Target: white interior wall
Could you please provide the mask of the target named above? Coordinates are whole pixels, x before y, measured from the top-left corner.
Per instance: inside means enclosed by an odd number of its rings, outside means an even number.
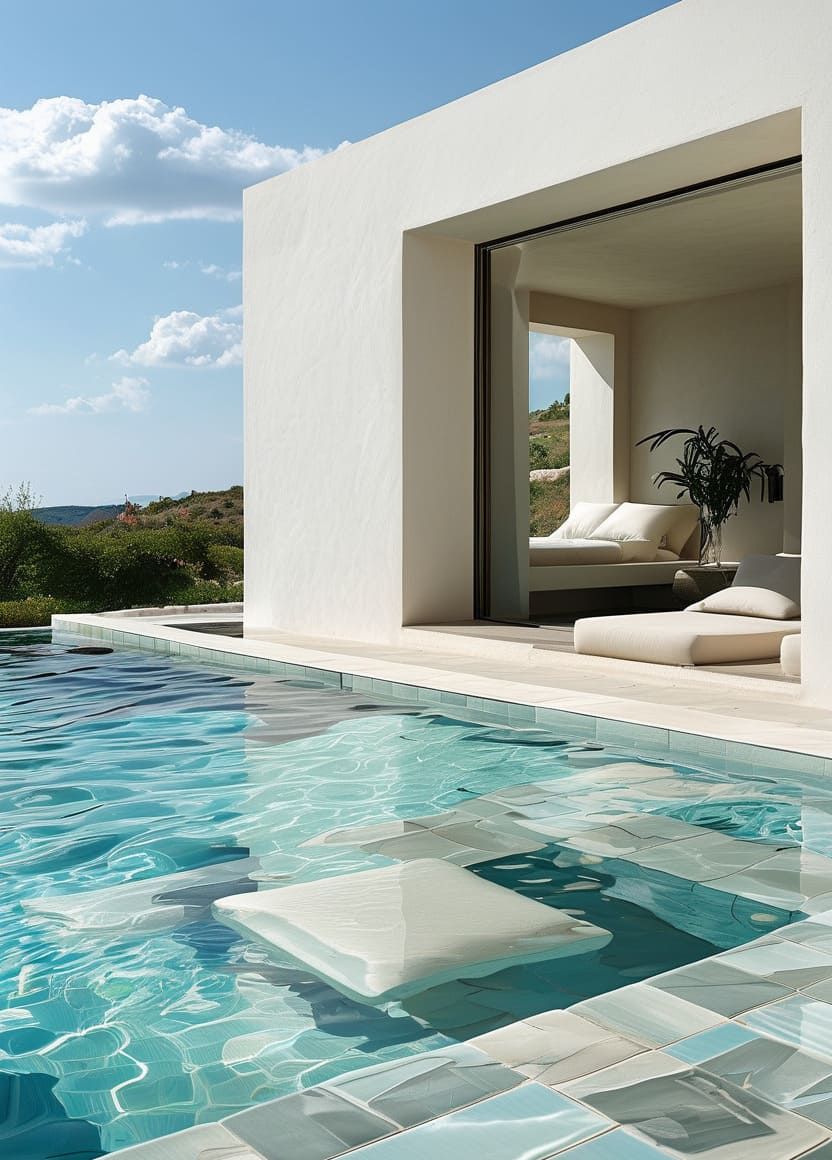
[[[570,355],[570,504],[583,501],[603,502],[622,501],[629,498],[630,412],[630,312],[625,309],[532,290],[529,296],[530,323],[562,328],[575,332]]]
[[[570,349],[570,508],[580,501],[611,502],[615,499],[614,460],[615,338],[607,334],[592,334],[573,339]]]
[[[794,385],[801,377],[793,339],[793,287],[781,286],[745,293],[632,311],[631,340],[631,429],[633,442],[667,427],[717,427],[722,437],[732,439],[745,451],[757,451],[766,462],[784,463],[786,418],[794,412]],[[725,559],[736,560],[752,552],[780,552],[784,546],[784,504],[760,502],[758,492],[725,527],[723,547]],[[659,470],[670,469],[681,448],[681,439],[650,454],[648,446],[632,447],[630,495],[635,502],[673,502],[676,493],[670,484],[658,492],[651,478]],[[795,480],[787,473],[785,487],[791,490]]]

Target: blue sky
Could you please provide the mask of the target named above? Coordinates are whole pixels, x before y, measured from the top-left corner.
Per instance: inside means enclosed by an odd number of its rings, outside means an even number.
[[[300,5],[279,0],[146,0],[139,6],[104,0],[31,0],[25,5],[1,0],[4,33],[0,47],[0,430],[0,490],[25,478],[49,504],[113,502],[123,496],[228,486],[243,479],[239,204],[242,187],[432,108],[668,5],[669,0],[317,0]],[[564,360],[541,348],[531,394],[535,406],[564,392]]]

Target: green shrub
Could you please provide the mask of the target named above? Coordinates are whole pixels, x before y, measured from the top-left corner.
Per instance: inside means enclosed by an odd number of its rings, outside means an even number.
[[[243,578],[244,549],[228,544],[213,543],[208,545],[202,570],[202,578],[218,580],[222,583],[229,583]]]
[[[241,583],[225,585],[213,580],[199,582],[177,592],[176,603],[189,605],[240,602],[243,598],[243,588]]]
[[[30,597],[26,599],[0,602],[0,628],[32,627],[49,625],[51,616],[58,613],[87,611],[90,609],[72,602],[56,600],[50,597]]]
[[[0,600],[20,598],[32,594],[31,587],[44,558],[50,553],[54,536],[53,530],[38,522],[29,510],[10,510],[0,507]]]

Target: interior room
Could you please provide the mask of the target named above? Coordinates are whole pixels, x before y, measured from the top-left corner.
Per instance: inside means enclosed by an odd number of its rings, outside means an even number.
[[[666,428],[716,428],[720,435],[777,468],[778,485],[756,489],[724,527],[720,560],[728,565],[756,553],[801,553],[801,313],[802,244],[801,175],[799,165],[787,165],[699,189],[682,190],[668,199],[553,227],[498,245],[490,255],[489,303],[490,349],[488,614],[492,620],[558,625],[588,613],[680,608],[673,581],[681,566],[699,559],[700,525],[690,510],[657,544],[604,556],[590,534],[578,538],[589,554],[563,553],[558,521],[585,504],[606,505],[621,525],[624,504],[690,506],[674,484],[656,487],[656,473],[671,469],[682,448],[681,436],[654,451],[641,440]],[[568,405],[548,427],[530,401],[529,333],[569,340]],[[546,431],[553,437],[551,460],[546,460]]]

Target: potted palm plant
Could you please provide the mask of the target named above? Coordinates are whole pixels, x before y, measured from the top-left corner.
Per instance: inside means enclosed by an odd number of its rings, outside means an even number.
[[[727,520],[737,512],[742,498],[750,501],[752,484],[759,479],[763,500],[767,481],[773,472],[781,473],[781,465],[767,465],[756,452],[744,453],[734,442],[721,438],[716,428],[705,429],[701,425],[697,429],[673,428],[657,432],[638,441],[637,447],[648,442],[652,453],[671,439],[685,437],[680,458],[675,459],[677,470],[658,472],[653,481],[659,488],[668,483],[678,486],[677,499],[686,498],[700,510],[700,564],[721,565],[723,527]]]

